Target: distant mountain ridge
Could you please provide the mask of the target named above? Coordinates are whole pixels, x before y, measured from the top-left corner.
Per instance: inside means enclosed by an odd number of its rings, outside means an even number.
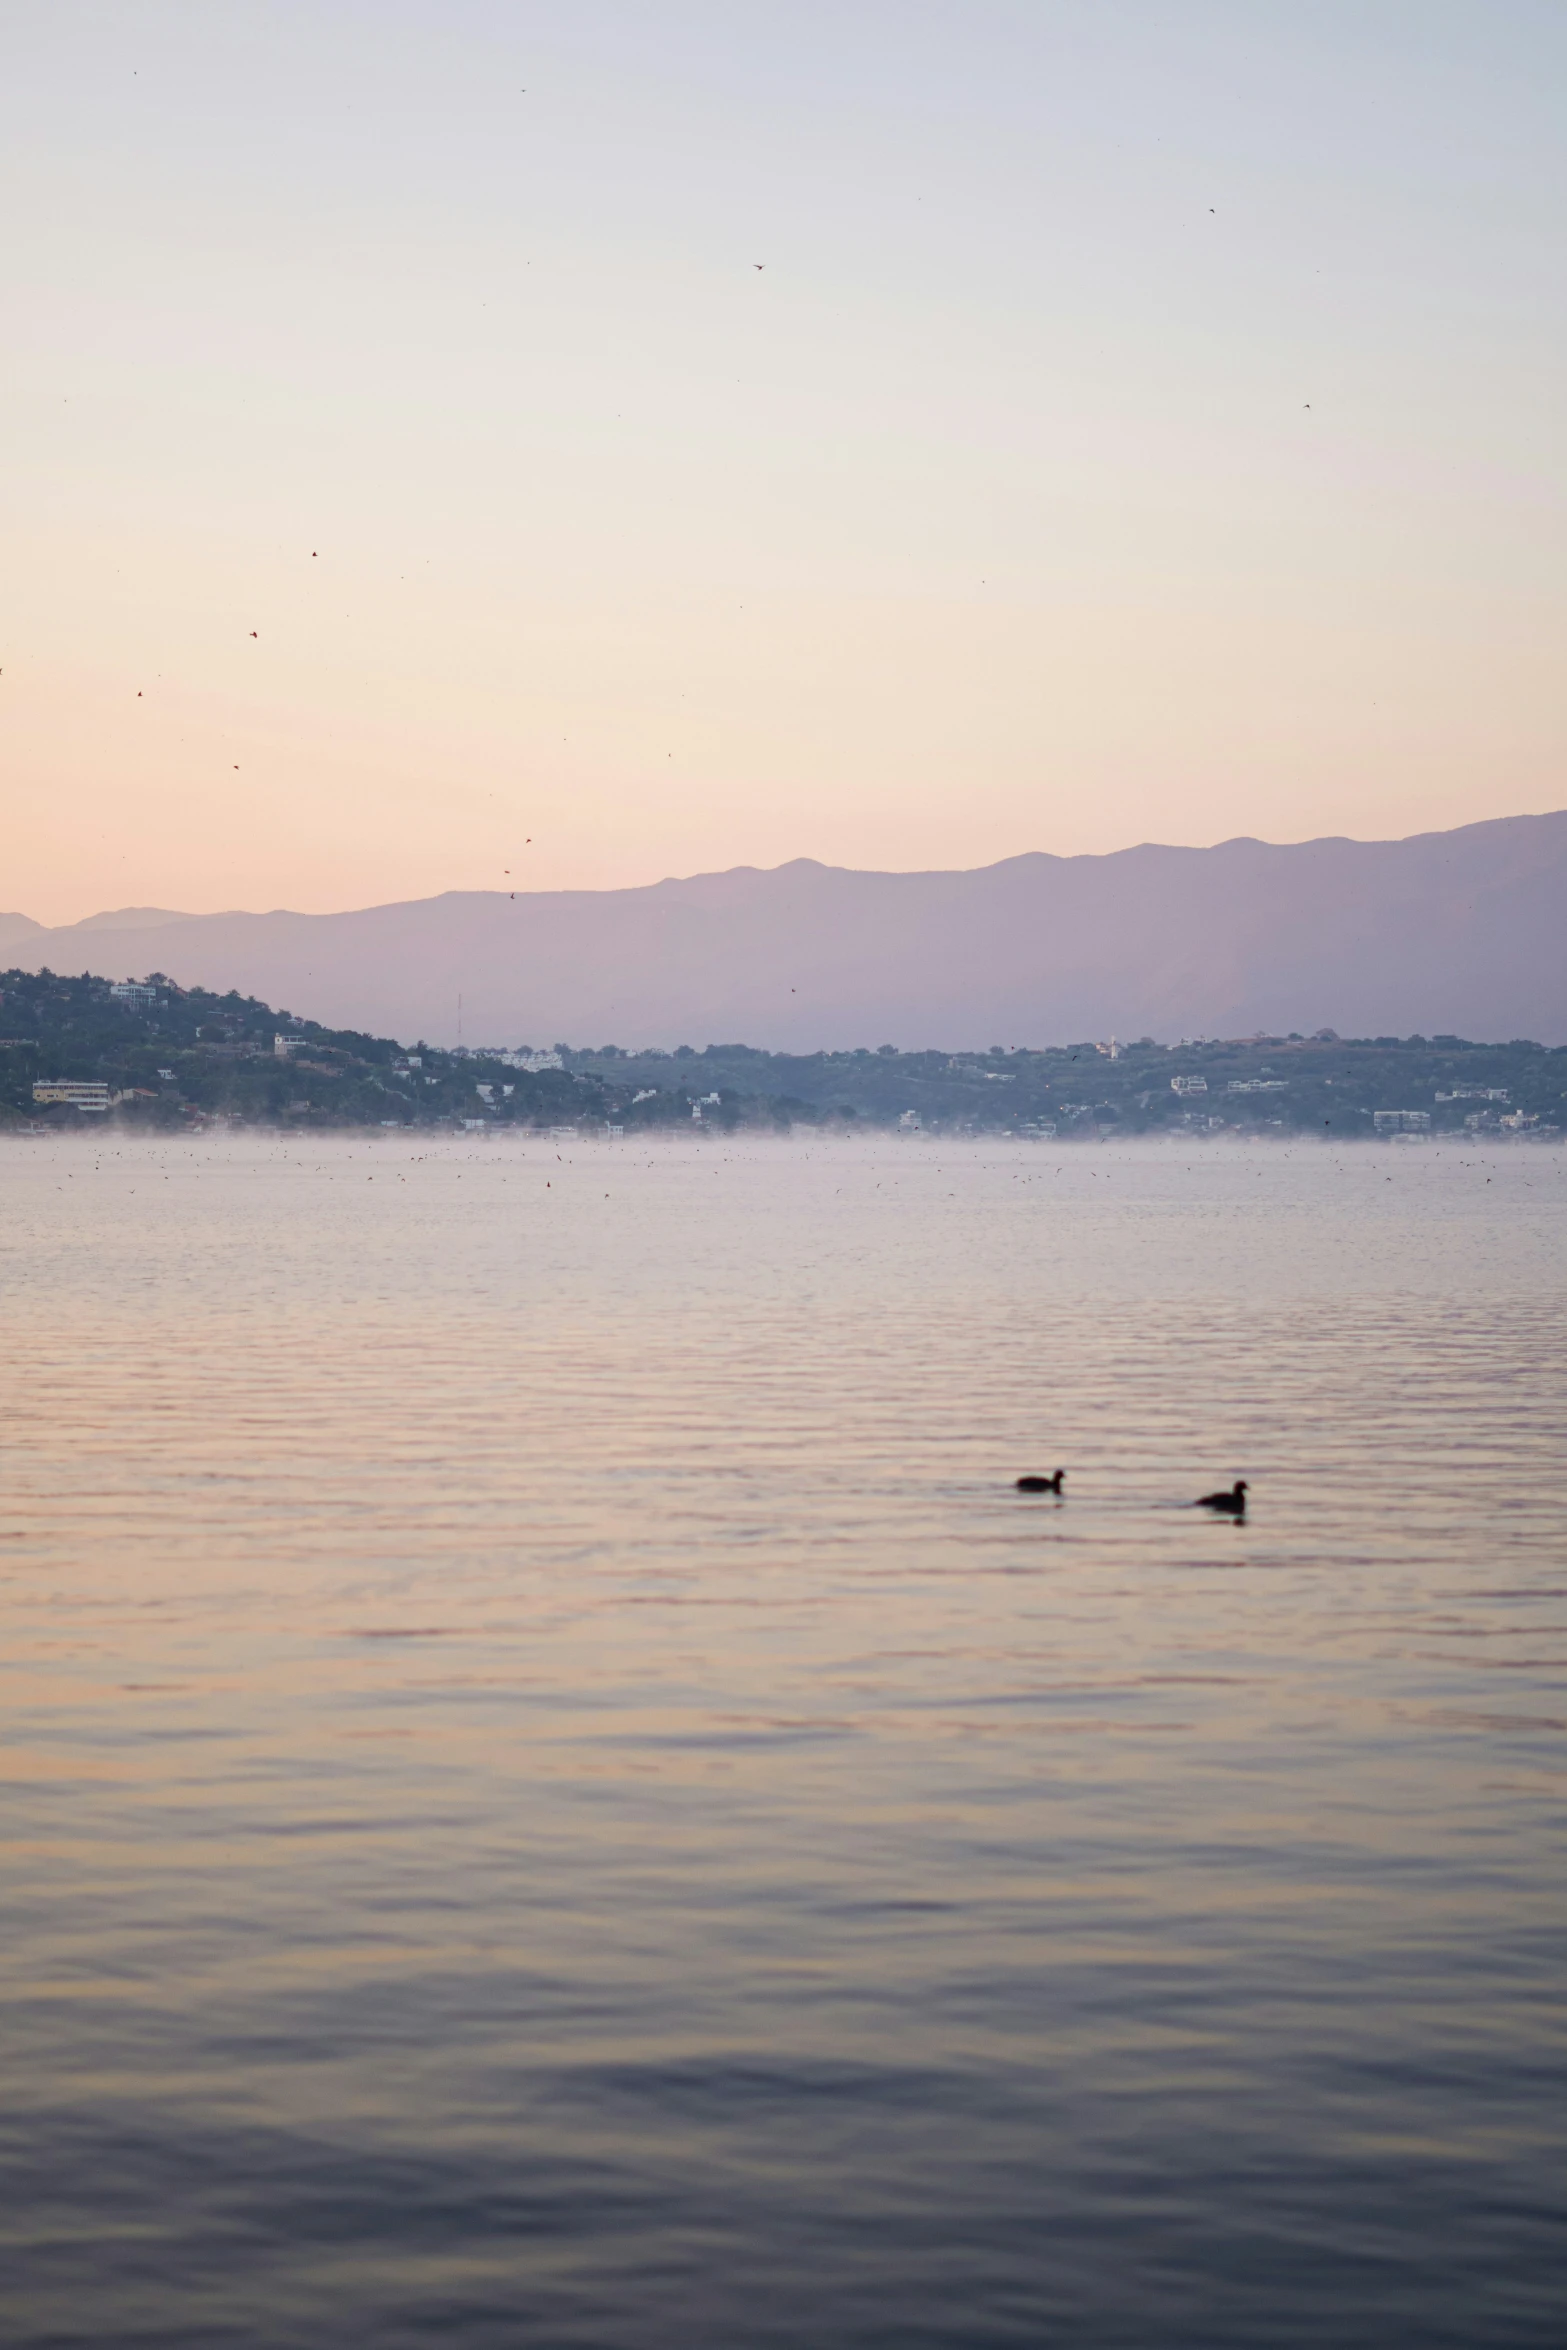
[[[0,951],[6,951],[14,941],[45,934],[56,940],[79,934],[103,930],[120,932],[160,928],[196,918],[168,908],[132,907],[98,913],[53,930],[20,913],[0,911]]]
[[[445,1043],[474,1042],[664,1045],[736,1042],[799,1052],[889,1041],[904,1047],[1055,1043],[1093,1037],[1273,1033],[1331,1027],[1346,1035],[1427,1033],[1567,1042],[1567,812],[1505,818],[1387,843],[1333,838],[1282,846],[1244,838],[1201,849],[1146,845],[1102,856],[1059,858],[1037,851],[969,872],[856,872],[801,859],[769,871],[747,867],[616,891],[460,892],[346,913],[175,915],[139,908],[54,930],[0,914],[0,955],[26,968],[93,969],[117,978],[159,969],[179,983],[245,991],[336,1026]]]

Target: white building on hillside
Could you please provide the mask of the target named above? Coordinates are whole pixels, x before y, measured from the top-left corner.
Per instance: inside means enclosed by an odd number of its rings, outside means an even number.
[[[32,1088],[32,1099],[39,1105],[63,1104],[84,1112],[106,1113],[113,1105],[107,1082],[54,1079],[35,1082]]]

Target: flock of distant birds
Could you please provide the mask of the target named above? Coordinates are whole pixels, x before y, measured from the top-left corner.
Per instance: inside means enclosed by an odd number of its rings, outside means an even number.
[[[1237,1519],[1245,1518],[1248,1485],[1245,1479],[1237,1479],[1232,1487],[1201,1496],[1190,1506],[1205,1509]],[[1058,1469],[1051,1475],[1022,1475],[1015,1480],[1015,1488],[1018,1492],[1033,1494],[1052,1494],[1059,1498],[1064,1498],[1064,1470]]]

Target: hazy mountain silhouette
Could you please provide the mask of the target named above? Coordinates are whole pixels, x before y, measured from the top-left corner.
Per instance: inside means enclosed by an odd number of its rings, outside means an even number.
[[[170,909],[131,907],[98,913],[52,932],[28,916],[12,912],[0,912],[0,951],[8,950],[14,942],[42,935],[62,937],[103,930],[120,932],[159,928],[195,918]]]
[[[1023,855],[973,872],[876,873],[830,868],[805,858],[772,870],[745,868],[613,892],[459,893],[324,917],[281,912],[184,917],[141,908],[53,931],[0,915],[0,955],[25,967],[139,976],[155,968],[184,983],[238,989],[329,1023],[436,1042],[464,1041],[638,1045],[738,1041],[779,1049],[1048,1043],[1109,1036],[1276,1033],[1330,1026],[1345,1035],[1425,1033],[1567,1042],[1567,811],[1370,844],[1335,837],[1282,847],[1242,837],[1205,850],[1147,845],[1104,856]]]

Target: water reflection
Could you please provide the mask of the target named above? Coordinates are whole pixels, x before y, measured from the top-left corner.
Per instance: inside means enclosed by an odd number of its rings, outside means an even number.
[[[1557,2338],[1562,2285],[1562,1308],[1560,1154],[1108,1154],[849,1146],[549,1152],[241,1145],[104,1154],[54,1143],[4,1153],[8,1498],[0,1536],[6,1748],[7,2322],[34,2343],[733,2345],[1542,2343]],[[1064,1503],[1012,1490],[1038,1460],[1069,1463]],[[1231,1523],[1189,1505],[1241,1475],[1252,1506]]]

